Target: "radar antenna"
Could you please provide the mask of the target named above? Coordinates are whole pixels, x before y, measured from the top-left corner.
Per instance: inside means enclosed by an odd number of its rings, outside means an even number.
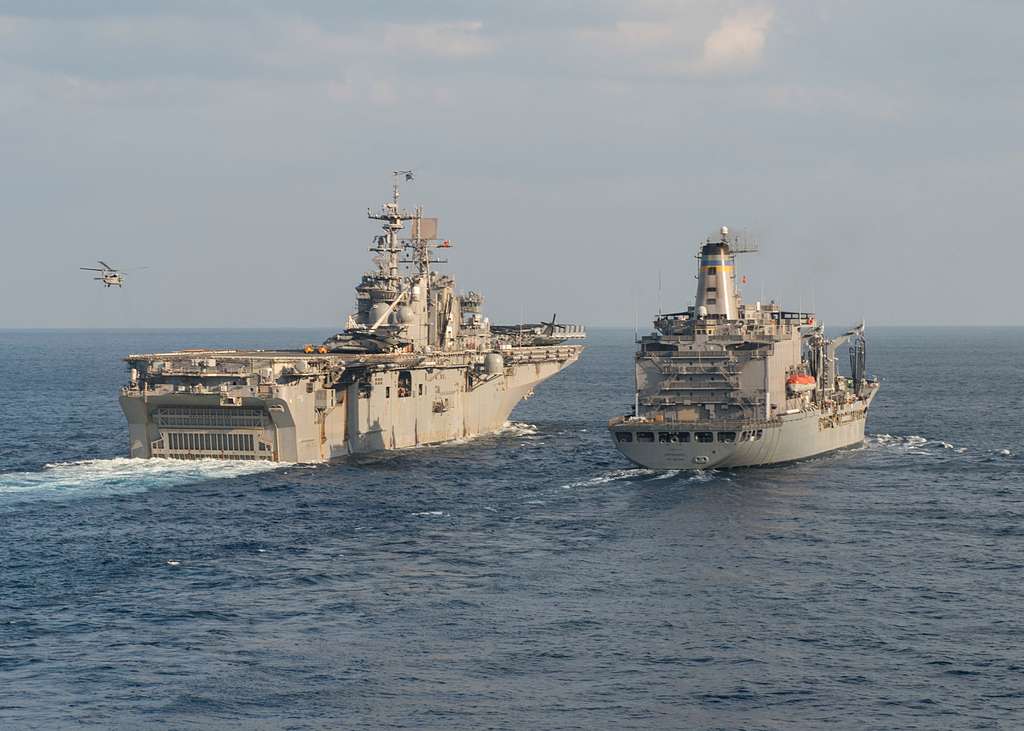
[[[368,217],[383,222],[384,235],[377,236],[370,250],[382,254],[379,266],[379,275],[389,280],[395,287],[400,279],[399,262],[400,245],[398,233],[404,226],[404,221],[415,219],[416,215],[399,209],[399,188],[401,179],[411,181],[414,177],[412,170],[398,170],[393,172],[393,200],[383,204],[379,213],[375,213],[368,208]]]

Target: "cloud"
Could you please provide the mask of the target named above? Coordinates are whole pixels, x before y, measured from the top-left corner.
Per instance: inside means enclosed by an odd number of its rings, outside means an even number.
[[[494,42],[482,34],[483,24],[479,21],[462,21],[445,23],[397,24],[386,26],[383,34],[385,46],[394,46],[397,51],[410,50],[422,54],[445,58],[464,58],[475,57],[487,54],[494,50]]]
[[[699,71],[710,72],[749,68],[760,60],[765,44],[768,31],[774,15],[773,10],[766,8],[745,8],[723,19],[720,25],[704,41],[702,57],[695,68]]]
[[[651,76],[680,76],[703,75],[749,69],[760,60],[774,13],[772,9],[764,7],[742,8],[724,16],[720,8],[708,4],[686,3],[670,5],[639,3],[632,10],[643,15],[620,19],[606,26],[577,28],[572,35],[595,63],[612,63],[620,70],[633,70]]]
[[[673,43],[678,40],[677,29],[672,23],[661,21],[622,21],[615,22],[610,28],[583,28],[578,30],[577,37],[598,49],[615,49],[623,51],[638,51]]]

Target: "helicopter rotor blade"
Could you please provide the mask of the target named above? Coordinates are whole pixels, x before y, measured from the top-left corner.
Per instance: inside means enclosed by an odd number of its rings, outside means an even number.
[[[80,267],[80,270],[93,271],[106,271],[106,270],[95,268],[84,267]]]
[[[115,269],[107,264],[101,260],[98,260],[98,264],[99,262],[106,270],[115,271],[117,271]]]

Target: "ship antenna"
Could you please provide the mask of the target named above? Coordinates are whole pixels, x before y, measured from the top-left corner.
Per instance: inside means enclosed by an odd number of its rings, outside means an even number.
[[[634,343],[639,342],[638,333],[638,308],[637,293],[634,285],[633,295],[634,313]]]
[[[634,395],[633,416],[638,419],[640,417],[639,408],[639,376],[637,367],[634,361]],[[634,307],[634,346],[639,345],[638,326],[638,308],[636,287],[633,291]]]
[[[400,182],[403,178],[407,181],[412,181],[414,178],[414,172],[411,170],[397,170],[393,172],[393,202],[397,210],[400,194]]]

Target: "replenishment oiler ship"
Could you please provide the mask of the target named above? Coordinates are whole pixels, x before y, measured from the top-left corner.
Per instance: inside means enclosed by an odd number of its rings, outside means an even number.
[[[128,356],[129,380],[119,399],[128,421],[131,457],[188,459],[211,458],[313,463],[351,455],[446,442],[497,431],[503,427],[513,407],[540,383],[576,361],[583,347],[565,343],[586,336],[583,327],[556,323],[495,327],[480,313],[483,298],[474,292],[458,295],[453,278],[434,270],[434,251],[452,247],[437,237],[437,218],[425,218],[421,207],[410,213],[399,207],[399,181],[412,179],[411,172],[395,173],[392,200],[368,216],[382,223],[383,233],[373,239],[375,269],[365,274],[356,288],[356,312],[349,316],[345,329],[317,346],[308,345],[292,350],[193,350]],[[399,235],[409,223],[408,236]]]
[[[831,340],[813,313],[784,311],[777,304],[743,304],[736,284],[735,255],[755,248],[735,239],[724,226],[717,241],[709,239],[700,246],[696,303],[685,311],[660,315],[654,322],[656,333],[640,338],[635,359],[636,391],[632,415],[613,418],[608,425],[618,450],[635,463],[652,469],[702,469],[740,467],[789,462],[863,443],[868,408],[878,391],[878,381],[867,377],[865,369],[866,343],[862,324]],[[839,374],[837,349],[845,343],[849,348],[851,377]]]

